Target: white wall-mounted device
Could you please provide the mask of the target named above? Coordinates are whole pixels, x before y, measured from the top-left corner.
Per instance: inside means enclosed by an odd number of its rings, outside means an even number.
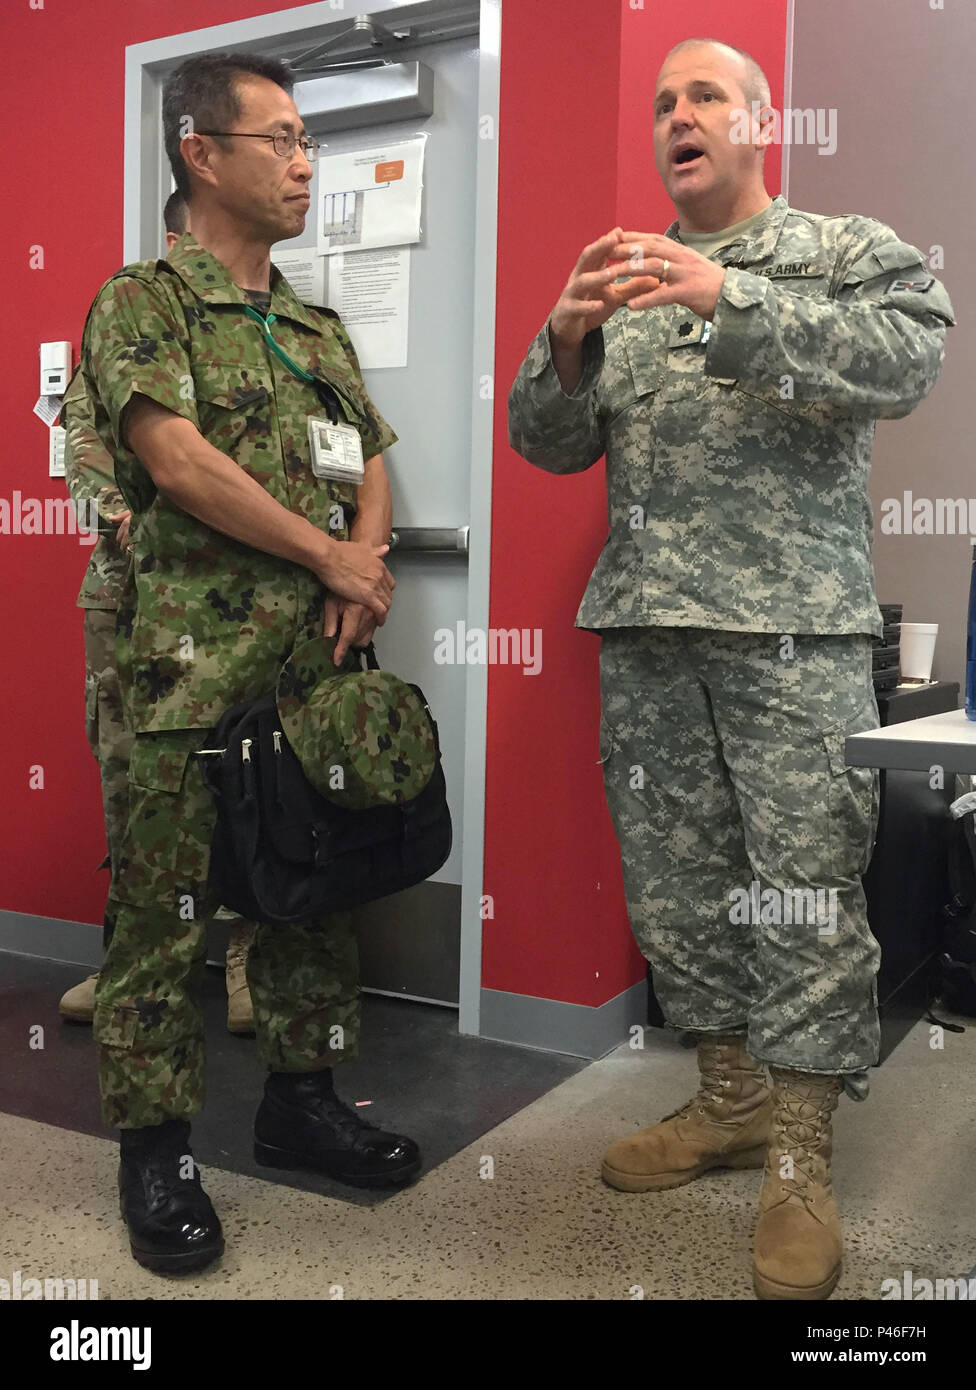
[[[71,363],[72,351],[70,342],[54,342],[40,344],[40,391],[42,395],[63,395],[67,388],[71,373]]]

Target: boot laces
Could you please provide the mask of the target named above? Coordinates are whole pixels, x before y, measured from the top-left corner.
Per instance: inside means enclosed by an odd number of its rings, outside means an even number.
[[[321,1112],[337,1133],[353,1144],[368,1140],[369,1136],[378,1132],[378,1127],[367,1121],[355,1111],[333,1094],[321,1098],[319,1103]]]
[[[826,1094],[818,1100],[782,1084],[781,1105],[775,1120],[775,1148],[777,1156],[777,1175],[790,1195],[799,1198],[806,1206],[814,1197],[810,1190],[817,1181],[812,1170],[824,1139],[825,1129],[836,1103],[836,1097]],[[792,1158],[792,1178],[782,1178],[779,1173],[779,1161],[785,1154]],[[823,1187],[828,1194],[833,1190],[829,1166],[824,1176]]]
[[[720,1047],[716,1047],[711,1055],[700,1059],[700,1084],[698,1092],[680,1108],[665,1118],[688,1118],[697,1107],[697,1114],[704,1115],[708,1104],[719,1105],[725,1101],[724,1090],[732,1086],[732,1081],[723,1074],[723,1060]]]
[[[226,956],[226,965],[231,968],[245,968],[248,955],[253,943],[254,934],[253,930],[243,930],[237,927],[230,936]]]

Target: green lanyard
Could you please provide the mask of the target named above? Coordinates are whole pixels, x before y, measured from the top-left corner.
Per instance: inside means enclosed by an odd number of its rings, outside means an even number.
[[[345,396],[339,390],[298,366],[271,334],[271,325],[277,321],[276,315],[270,314],[265,318],[252,307],[244,305],[244,312],[261,326],[264,338],[267,345],[292,373],[305,383],[314,386],[320,401],[327,410],[333,425],[337,422],[340,413],[345,415],[346,411],[340,411],[339,395]]]

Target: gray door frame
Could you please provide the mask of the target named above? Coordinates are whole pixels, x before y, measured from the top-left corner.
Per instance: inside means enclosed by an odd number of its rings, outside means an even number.
[[[165,77],[181,60],[208,51],[274,51],[275,42],[352,17],[353,6],[341,9],[321,2],[128,46],[125,58],[124,255],[126,263],[159,254],[159,230],[171,180],[162,141],[161,96]],[[480,0],[479,83],[476,192],[477,200],[473,285],[474,317],[470,502],[466,628],[488,629],[497,227],[499,69],[502,0]],[[465,746],[459,999],[459,1030],[463,1035],[480,1033],[482,937],[481,899],[483,894],[487,665],[468,665],[465,676]],[[386,23],[395,24],[397,11],[407,9],[407,0],[363,0],[362,10],[376,16],[388,11]]]

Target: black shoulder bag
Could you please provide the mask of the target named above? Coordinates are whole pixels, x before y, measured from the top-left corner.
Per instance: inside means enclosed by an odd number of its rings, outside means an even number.
[[[205,783],[216,799],[217,819],[211,853],[211,884],[221,903],[247,918],[263,922],[286,923],[352,908],[422,882],[444,865],[452,846],[452,831],[436,726],[420,687],[412,685],[430,720],[436,752],[434,771],[423,790],[410,801],[355,810],[329,801],[311,785],[282,730],[274,692],[227,710],[210,737],[214,747],[197,752]],[[365,650],[368,670],[379,669],[371,646]]]

